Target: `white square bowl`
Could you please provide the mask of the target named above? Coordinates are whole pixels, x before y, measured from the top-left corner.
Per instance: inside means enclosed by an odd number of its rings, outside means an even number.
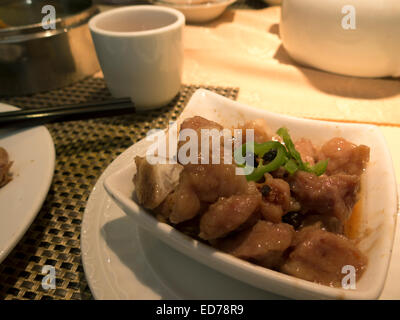
[[[309,138],[316,144],[321,144],[333,137],[340,136],[356,144],[365,144],[371,148],[370,162],[363,177],[361,197],[362,209],[362,220],[359,233],[365,234],[358,246],[367,255],[369,260],[367,269],[356,285],[356,289],[333,288],[300,279],[247,262],[217,250],[187,236],[165,223],[160,222],[134,200],[134,186],[132,180],[136,170],[134,159],[129,160],[124,168],[108,177],[104,183],[105,188],[117,204],[142,227],[175,249],[210,267],[239,280],[273,293],[297,299],[374,299],[378,298],[384,286],[392,251],[397,213],[397,186],[391,157],[384,138],[378,127],[369,125],[328,122],[297,118],[271,113],[267,111],[249,107],[206,90],[198,89],[177,121],[178,125],[186,118],[198,115],[217,122],[226,127],[232,127],[247,120],[262,118],[266,120],[270,128],[274,131],[285,125],[294,139],[305,137]],[[142,150],[142,157],[147,150]]]

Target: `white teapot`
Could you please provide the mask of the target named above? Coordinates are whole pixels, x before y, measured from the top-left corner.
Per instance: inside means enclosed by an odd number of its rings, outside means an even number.
[[[373,77],[400,76],[400,0],[283,0],[281,14],[280,33],[284,47],[291,57],[299,63],[327,71],[340,74],[363,77]]]

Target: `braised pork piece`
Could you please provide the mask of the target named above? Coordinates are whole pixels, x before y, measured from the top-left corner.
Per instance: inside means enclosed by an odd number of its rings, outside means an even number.
[[[194,163],[160,164],[150,165],[145,158],[136,157],[137,171],[134,180],[136,191],[140,204],[153,211],[159,219],[172,225],[183,232],[235,257],[303,279],[330,286],[340,286],[343,277],[342,268],[348,265],[355,267],[357,279],[361,277],[367,265],[367,258],[344,233],[344,227],[359,197],[360,182],[369,160],[369,147],[362,145],[358,146],[337,136],[321,146],[315,146],[309,139],[303,138],[293,143],[286,128],[279,129],[274,139],[263,120],[255,120],[237,128],[254,130],[253,168],[255,173],[244,175],[237,174],[237,169],[244,166],[234,159],[230,163],[208,164]],[[217,123],[197,116],[183,121],[181,129],[193,129],[197,134],[203,129],[224,129]],[[197,151],[198,159],[205,159],[200,143]],[[248,154],[247,145],[243,144],[241,151],[245,158]],[[185,144],[181,141],[178,145],[178,151]],[[221,138],[221,151],[225,148]]]
[[[12,165],[12,162],[10,162],[8,153],[7,152],[4,148],[0,147],[0,188],[4,186],[9,182],[12,180],[11,175],[9,171]]]

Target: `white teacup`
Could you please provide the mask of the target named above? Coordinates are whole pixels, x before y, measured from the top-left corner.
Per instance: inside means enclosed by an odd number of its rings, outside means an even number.
[[[352,0],[329,0],[325,1],[311,0],[284,0],[282,6],[282,12],[280,28],[280,33],[284,47],[292,58],[302,64],[339,74],[363,77],[375,77],[400,76],[400,0],[364,0],[360,1]]]
[[[116,8],[99,14],[89,20],[89,26],[97,54],[108,87],[113,97],[130,97],[138,110],[152,109],[164,106],[174,98],[180,90],[183,60],[183,46],[182,39],[185,22],[184,15],[175,9],[157,6],[145,5]]]

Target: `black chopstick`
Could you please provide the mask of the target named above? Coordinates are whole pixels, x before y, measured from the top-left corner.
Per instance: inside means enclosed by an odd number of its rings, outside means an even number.
[[[134,105],[129,98],[118,98],[116,99],[99,101],[55,107],[50,107],[25,110],[12,111],[0,113],[0,128],[9,127],[15,127],[34,126],[63,121],[81,120],[86,119],[135,113]]]

